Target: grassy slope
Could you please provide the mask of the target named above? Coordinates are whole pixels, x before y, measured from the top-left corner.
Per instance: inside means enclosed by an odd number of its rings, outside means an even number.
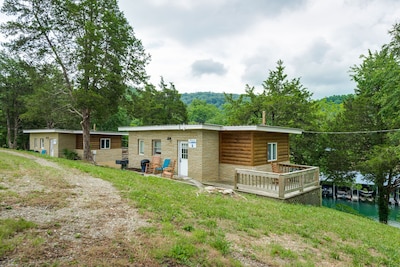
[[[192,266],[241,266],[239,260],[253,266],[266,264],[273,266],[400,266],[400,230],[374,221],[330,209],[286,204],[264,198],[248,195],[234,197],[199,193],[197,188],[165,179],[153,177],[144,177],[132,172],[92,166],[81,162],[58,159],[50,159],[69,167],[75,168],[111,182],[120,190],[122,195],[132,201],[132,205],[138,208],[143,216],[152,222],[152,226],[141,229],[138,233],[143,253],[160,263],[171,265],[176,263]]]

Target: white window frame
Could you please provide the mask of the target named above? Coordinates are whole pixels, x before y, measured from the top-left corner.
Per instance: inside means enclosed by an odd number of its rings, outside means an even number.
[[[111,149],[111,139],[109,138],[100,138],[100,149]]]
[[[277,142],[272,142],[267,144],[267,156],[268,162],[277,161],[278,155]]]
[[[138,141],[138,154],[140,155],[144,155],[144,140],[140,139]]]
[[[161,140],[159,139],[155,139],[153,140],[152,141],[152,155],[157,155],[161,154]]]

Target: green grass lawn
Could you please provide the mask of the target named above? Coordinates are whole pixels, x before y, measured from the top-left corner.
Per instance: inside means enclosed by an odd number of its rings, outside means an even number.
[[[120,190],[122,196],[128,199],[144,218],[148,219],[150,226],[142,228],[137,233],[144,251],[153,259],[165,266],[176,264],[191,266],[241,266],[246,263],[250,266],[257,264],[272,266],[400,266],[400,229],[378,223],[369,219],[323,207],[316,207],[288,204],[248,194],[229,196],[199,192],[198,188],[182,183],[157,177],[145,177],[133,172],[95,166],[78,161],[72,161],[61,159],[49,159],[67,167],[78,169],[93,176],[109,181]],[[0,220],[0,227],[5,223]]]

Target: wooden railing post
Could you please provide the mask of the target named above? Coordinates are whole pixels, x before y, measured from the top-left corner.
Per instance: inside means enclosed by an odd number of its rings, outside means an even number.
[[[238,185],[239,176],[240,174],[237,170],[235,171],[236,173],[234,181],[234,189],[237,190],[238,188],[237,183]]]
[[[300,187],[299,191],[302,192],[304,191],[305,177],[307,176],[303,174],[300,176]]]
[[[233,183],[235,190],[238,190],[239,183],[244,186],[240,190],[252,190],[261,192],[265,190],[265,192],[281,199],[285,199],[287,194],[302,193],[306,191],[308,187],[319,185],[319,169],[316,167],[303,168],[303,166],[297,165],[292,165],[296,167],[292,172],[280,173],[267,172],[243,169],[235,169],[235,175]],[[288,170],[290,165],[286,163]]]
[[[283,199],[285,194],[284,191],[285,193],[285,177],[281,175],[279,175],[278,182],[279,180],[278,186],[279,184],[279,193],[278,197]]]

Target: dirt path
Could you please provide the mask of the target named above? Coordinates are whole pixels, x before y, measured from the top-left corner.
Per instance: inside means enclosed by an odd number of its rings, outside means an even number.
[[[55,173],[59,181],[64,185],[60,188],[54,188],[43,185],[43,181],[38,181],[26,174],[15,183],[15,179],[0,179],[1,185],[18,194],[23,195],[36,192],[45,194],[49,193],[55,198],[60,197],[61,205],[53,205],[52,202],[36,204],[17,203],[10,208],[1,210],[0,218],[23,218],[28,221],[32,221],[38,225],[35,232],[44,242],[36,248],[27,248],[33,244],[24,244],[18,248],[19,252],[14,254],[17,258],[10,257],[0,262],[0,266],[20,266],[24,262],[30,266],[36,266],[51,262],[61,265],[96,266],[101,265],[128,266],[130,261],[129,256],[135,257],[138,253],[135,239],[135,230],[147,224],[138,214],[135,209],[120,197],[119,193],[110,183],[75,170],[65,169],[59,165],[36,156],[10,151],[0,150],[0,153],[9,153],[34,160],[39,164],[46,167],[56,169],[50,173]]]

